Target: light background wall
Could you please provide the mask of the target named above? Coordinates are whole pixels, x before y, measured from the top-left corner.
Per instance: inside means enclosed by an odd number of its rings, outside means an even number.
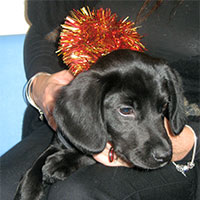
[[[26,33],[26,30],[27,32],[29,26],[25,19],[25,0],[0,0],[0,35],[22,34]]]
[[[23,88],[26,82],[24,70],[23,55],[23,48],[25,36],[29,26],[25,19],[25,0],[0,0],[0,114],[0,156],[6,152],[21,140],[22,130],[22,125],[23,117],[26,106],[26,104],[23,98]]]

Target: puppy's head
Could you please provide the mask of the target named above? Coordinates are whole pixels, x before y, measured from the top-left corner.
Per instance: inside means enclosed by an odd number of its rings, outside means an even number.
[[[152,58],[142,53],[135,52],[130,50],[118,50],[103,57],[88,71],[80,74],[68,85],[63,88],[58,97],[54,114],[59,130],[63,133],[65,137],[79,149],[85,153],[92,154],[100,152],[104,149],[106,142],[110,141],[115,149],[116,154],[126,161],[130,162],[134,165],[142,168],[153,169],[163,166],[171,160],[172,152],[171,143],[164,127],[163,118],[167,117],[170,123],[171,128],[174,134],[179,134],[183,128],[185,123],[182,92],[179,79],[176,73],[174,72],[161,60]]]

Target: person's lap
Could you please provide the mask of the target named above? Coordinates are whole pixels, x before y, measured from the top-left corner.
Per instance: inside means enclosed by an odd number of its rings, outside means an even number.
[[[186,199],[189,200],[195,191],[196,171],[192,170],[188,173],[186,178],[180,173],[176,171],[175,167],[171,164],[158,170],[149,171],[145,171],[133,169],[129,169],[124,167],[106,167],[100,164],[97,164],[80,169],[69,177],[64,181],[59,181],[50,187],[48,196],[44,199],[54,200],[58,199],[60,200],[65,199],[76,200],[105,199],[109,200],[116,199],[114,200],[137,199],[154,199],[154,200],[162,198],[162,200],[182,200]],[[41,138],[36,139],[31,136],[29,136],[2,157],[1,164],[2,175],[1,176],[2,181],[1,185],[2,195],[1,199],[10,200],[13,198],[18,182],[25,171],[29,168],[39,155],[48,145],[50,138],[45,139],[44,135],[37,135]]]
[[[102,200],[106,199],[109,200],[116,199],[114,200],[145,199],[180,200],[191,199],[196,187],[197,167],[193,170],[190,170],[186,178],[180,173],[176,171],[175,167],[171,164],[157,170],[149,171],[130,169],[123,167],[106,167],[100,164],[96,164],[78,170],[64,181],[58,181],[49,188],[48,195],[45,199],[54,200],[58,199],[83,200],[98,199]],[[22,141],[1,157],[1,199],[8,200],[12,200],[18,183],[21,177],[27,169],[29,169],[38,156],[49,146],[53,133],[51,129],[47,127],[47,125],[36,120],[33,124],[31,134],[27,134]],[[30,129],[30,125],[26,127]],[[187,158],[190,159],[191,155]]]
[[[7,200],[12,200],[14,196],[19,181],[25,172],[31,167],[33,163],[38,157],[49,145],[52,139],[52,132],[50,128],[48,128],[46,124],[39,122],[37,122],[33,127],[28,129],[32,129],[31,134],[27,134],[23,139],[23,140],[16,145],[6,153],[5,154],[1,156],[0,164],[1,164],[0,168],[1,172],[0,177],[1,181],[0,182],[0,191],[1,189],[0,195],[0,199]]]
[[[91,166],[86,167],[79,170],[73,174],[64,181],[58,182],[51,186],[48,197],[49,200],[53,200],[57,199],[62,200],[66,199],[75,200],[92,200],[96,199],[105,200],[131,200],[129,199],[137,200],[141,199],[150,200],[155,200],[159,199],[166,200],[189,200],[194,198],[194,193],[196,189],[196,174],[195,170],[191,170],[187,175],[187,178],[180,173],[176,171],[175,167],[171,164],[166,166],[161,169],[150,171],[138,170],[134,169],[130,169],[123,167],[114,168],[110,167],[106,167],[100,164],[96,164]]]

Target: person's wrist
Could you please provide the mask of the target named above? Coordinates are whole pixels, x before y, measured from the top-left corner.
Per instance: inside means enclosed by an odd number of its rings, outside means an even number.
[[[192,148],[194,144],[194,135],[192,130],[187,126],[184,127],[182,131],[179,135],[174,135],[170,127],[168,120],[165,117],[164,124],[165,128],[170,139],[172,143],[172,151],[173,149],[172,161],[177,161],[181,160],[189,153]]]
[[[173,154],[172,161],[176,161],[181,160],[190,152],[193,147],[194,143],[194,135],[192,131],[191,131],[186,125],[180,135],[177,136],[173,136],[173,138],[171,138],[172,142],[173,150]]]
[[[37,109],[40,114],[40,119],[43,120],[43,112],[41,107],[42,107],[38,100],[41,98],[37,95],[40,94],[36,91],[40,91],[37,89],[42,87],[40,87],[40,83],[38,83],[38,80],[42,78],[44,81],[44,77],[46,77],[46,78],[50,76],[50,74],[45,72],[40,72],[36,74],[32,77],[31,78],[28,82],[26,86],[26,97],[28,101],[33,107]]]
[[[43,91],[44,89],[44,83],[45,85],[48,79],[51,74],[44,72],[39,72],[39,74],[38,72],[32,82],[32,90],[30,96],[31,94],[31,97],[36,104],[37,105],[40,107],[42,107],[41,103],[42,101],[41,93],[37,91],[41,91],[45,92]]]

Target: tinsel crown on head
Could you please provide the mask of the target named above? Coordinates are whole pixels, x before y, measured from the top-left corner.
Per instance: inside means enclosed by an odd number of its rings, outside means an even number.
[[[142,52],[146,50],[142,43],[140,41],[142,36],[136,32],[137,27],[134,26],[134,22],[128,21],[128,17],[122,20],[117,20],[117,14],[112,14],[110,9],[105,9],[101,8],[95,11],[95,10],[90,11],[88,7],[86,8],[84,7],[79,10],[74,10],[71,12],[71,16],[67,16],[64,24],[62,24],[62,30],[60,34],[60,38],[59,45],[57,53],[62,54],[63,58],[63,62],[69,67],[69,69],[73,74],[75,76],[83,71],[87,71],[93,63],[95,63],[99,57],[106,55],[111,52],[118,49],[129,49]]]

